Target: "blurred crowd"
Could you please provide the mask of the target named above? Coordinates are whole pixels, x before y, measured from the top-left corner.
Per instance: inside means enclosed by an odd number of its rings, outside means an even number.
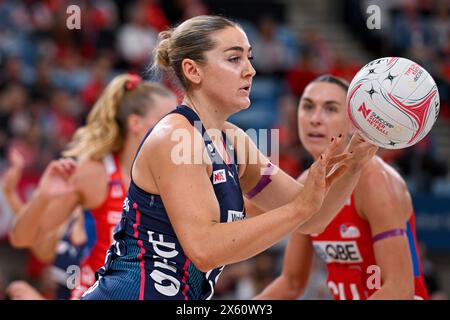
[[[415,61],[427,69],[436,81],[439,91],[441,103],[440,110],[440,118],[444,125],[448,125],[450,116],[450,3],[446,0],[420,0],[368,1],[346,0],[342,7],[342,16],[349,29],[359,37],[360,42],[375,56],[403,56]],[[386,152],[386,159],[396,164],[407,180],[411,189],[416,192],[442,194],[446,196],[450,195],[449,180],[447,174],[448,160],[439,159],[436,133],[432,131],[429,135],[413,148],[394,152]],[[378,5],[381,20],[380,29],[369,29],[365,27],[368,15],[366,11],[369,5]]]
[[[401,56],[405,56],[423,65],[433,76],[438,84],[441,97],[443,101],[441,115],[448,119],[449,115],[450,59],[450,15],[449,2],[445,0],[431,0],[419,1],[415,0],[373,1],[364,1],[346,0],[343,9],[343,16],[345,20],[355,33],[359,35],[362,44],[366,46],[370,51],[377,55],[386,54]],[[381,11],[381,25],[379,30],[370,30],[366,28],[356,28],[356,26],[365,21],[367,17],[366,8],[372,4],[377,4]],[[355,10],[348,10],[351,6]]]
[[[8,164],[8,155],[11,148],[18,150],[25,158],[24,174],[19,184],[19,193],[23,199],[28,199],[43,170],[50,160],[58,157],[106,85],[117,74],[124,71],[135,72],[145,76],[150,60],[150,54],[156,43],[158,32],[187,18],[202,14],[215,13],[207,1],[197,0],[133,0],[100,0],[70,1],[64,0],[22,1],[0,0],[0,135],[0,175]],[[297,134],[296,112],[298,100],[308,82],[325,72],[350,80],[367,61],[348,61],[344,53],[333,51],[314,28],[302,35],[294,34],[285,21],[266,12],[252,21],[236,17],[247,33],[254,52],[254,65],[257,73],[252,90],[252,107],[230,119],[243,128],[278,128],[280,137],[280,152],[279,165],[295,178],[312,162],[301,146]],[[425,66],[439,83],[442,119],[450,120],[450,3],[446,1],[379,1],[384,11],[382,31],[375,34],[354,25],[365,17],[364,2],[346,0],[342,16],[353,32],[359,32],[363,43],[375,43],[370,49],[374,56],[398,55],[407,56]],[[251,298],[281,270],[281,244],[249,262],[232,266],[224,273],[217,289],[217,298]],[[400,151],[382,153],[384,158],[397,166],[419,192],[432,192],[435,180],[446,176],[446,164],[437,158],[434,136],[430,135],[415,147]],[[12,279],[33,279],[39,287],[45,268],[25,251],[12,249],[7,246],[7,233],[11,218],[6,204],[0,194],[0,258],[0,266],[10,278],[0,279],[0,290]],[[81,29],[68,30],[66,21],[70,14],[65,11],[70,4],[77,4],[81,10]],[[306,295],[312,298],[328,298],[328,291],[322,286],[316,286],[316,290]],[[317,268],[317,283],[324,283],[324,270],[318,261]],[[10,257],[16,264],[4,263],[4,257]]]

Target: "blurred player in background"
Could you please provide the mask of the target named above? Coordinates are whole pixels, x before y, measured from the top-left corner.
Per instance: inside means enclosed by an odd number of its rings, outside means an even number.
[[[403,179],[395,170],[378,157],[374,157],[364,167],[360,178],[349,200],[321,234],[306,235],[298,232],[293,232],[286,248],[282,273],[256,298],[261,299],[297,299],[304,291],[308,282],[314,248],[327,265],[328,273],[327,284],[334,299],[429,299],[423,276],[421,263],[415,234],[414,213],[410,195]],[[315,160],[323,152],[330,138],[338,132],[346,132],[348,137],[354,132],[346,110],[346,98],[348,83],[342,79],[327,75],[316,79],[307,86],[300,100],[298,111],[299,136],[303,145]],[[307,178],[308,170],[297,179],[302,182]]]
[[[59,227],[70,215],[77,206],[82,206],[86,214],[92,214],[94,239],[88,239],[93,243],[89,253],[81,262],[81,272],[80,285],[73,290],[71,298],[76,299],[90,286],[95,282],[95,271],[103,265],[106,251],[112,241],[112,231],[120,219],[125,192],[128,187],[131,162],[138,145],[147,131],[165,114],[177,104],[175,95],[161,85],[142,81],[139,76],[127,74],[115,77],[107,87],[89,114],[86,125],[78,129],[69,148],[63,155],[70,157],[75,157],[77,162],[70,159],[55,160],[48,165],[30,202],[20,211],[10,235],[11,243],[17,247],[29,247],[42,241],[47,233]]]
[[[81,260],[84,250],[86,242],[86,235],[84,227],[84,220],[80,210],[77,208],[67,223],[47,234],[43,241],[34,243],[30,248],[34,256],[41,262],[45,264],[53,263],[50,272],[50,280],[49,287],[53,289],[50,296],[43,295],[35,288],[25,281],[21,280],[14,281],[8,285],[7,292],[10,299],[15,300],[36,300],[49,298],[62,299],[68,299],[70,295],[70,291],[67,286],[67,268],[72,265],[78,266]],[[10,165],[4,173],[2,181],[2,186],[5,198],[14,214],[18,215],[24,204],[17,192],[17,187],[22,176],[25,160],[18,150],[12,148],[8,155]]]

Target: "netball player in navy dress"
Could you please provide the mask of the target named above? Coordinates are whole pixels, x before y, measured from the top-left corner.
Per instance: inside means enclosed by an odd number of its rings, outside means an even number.
[[[322,231],[351,193],[360,173],[362,165],[372,157],[377,149],[355,135],[341,155],[336,151],[342,147],[343,137],[334,137],[326,151],[313,165],[304,186],[280,170],[261,154],[247,135],[240,129],[225,121],[229,116],[250,106],[249,93],[255,71],[251,64],[251,47],[243,30],[236,24],[222,17],[210,16],[199,16],[186,21],[173,30],[161,32],[155,54],[154,64],[174,73],[185,90],[185,99],[182,105],[161,120],[145,138],[138,150],[131,171],[131,182],[123,207],[122,219],[115,231],[114,242],[107,254],[105,265],[98,271],[98,280],[84,295],[83,299],[210,299],[213,295],[215,286],[224,265],[248,259],[268,248],[296,229],[308,234]],[[246,217],[243,200],[243,193],[255,205],[267,211],[257,216]]]

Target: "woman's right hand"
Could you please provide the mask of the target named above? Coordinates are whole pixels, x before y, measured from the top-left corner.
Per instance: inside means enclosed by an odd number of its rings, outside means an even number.
[[[348,169],[347,161],[354,156],[350,153],[346,152],[338,154],[339,150],[343,150],[343,144],[344,140],[341,134],[338,138],[333,137],[331,143],[327,148],[308,170],[308,174],[304,185],[300,193],[294,201],[296,207],[300,210],[307,210],[310,216],[319,211],[326,196],[332,184],[338,180]]]
[[[39,182],[38,189],[39,194],[47,198],[51,198],[56,197],[67,195],[75,191],[75,188],[72,183],[69,179],[75,171],[77,164],[73,159],[67,158],[63,158],[58,160],[53,160],[46,168]]]

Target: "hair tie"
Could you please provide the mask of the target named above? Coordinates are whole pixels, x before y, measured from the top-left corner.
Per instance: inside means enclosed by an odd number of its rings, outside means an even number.
[[[125,85],[125,89],[128,91],[130,91],[136,88],[139,83],[142,82],[142,78],[139,76],[135,74],[130,74],[131,79],[126,82]]]

